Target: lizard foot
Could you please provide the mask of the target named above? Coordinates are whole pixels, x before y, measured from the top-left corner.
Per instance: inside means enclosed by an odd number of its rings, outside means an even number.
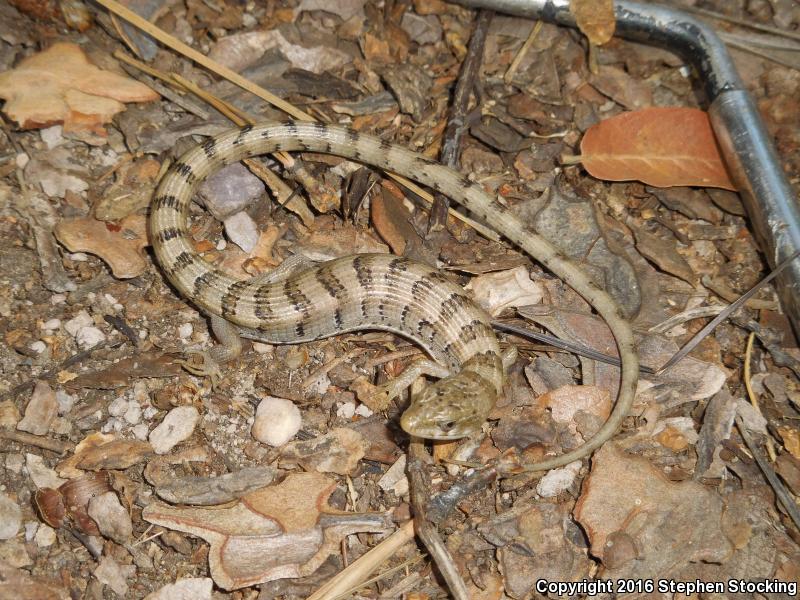
[[[175,361],[179,364],[188,372],[193,375],[200,377],[208,377],[211,379],[212,387],[216,388],[223,378],[222,370],[219,362],[213,358],[211,351],[192,351],[187,353],[190,357],[199,357],[200,361],[190,360],[181,360]]]

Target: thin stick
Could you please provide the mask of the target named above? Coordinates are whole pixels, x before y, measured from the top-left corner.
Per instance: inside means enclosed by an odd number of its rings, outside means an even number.
[[[414,539],[414,523],[412,519],[403,524],[400,528],[340,572],[310,596],[306,600],[330,600],[351,589],[358,586],[387,559],[395,554],[404,545]]]
[[[790,32],[777,28],[752,22],[747,20],[740,19],[712,11],[682,4],[681,9],[714,19],[729,22],[744,27],[792,39],[800,40],[800,33]]]
[[[763,473],[769,484],[773,489],[779,501],[791,518],[798,530],[800,530],[800,509],[789,492],[780,480],[774,470],[750,436],[743,423],[741,417],[737,416],[736,422],[741,436]]]
[[[747,52],[764,59],[794,70],[800,70],[798,63],[789,61],[765,51],[743,42],[735,40],[726,36],[722,38],[726,45],[742,51]]]
[[[800,250],[783,261],[768,275],[754,286],[747,292],[729,306],[703,328],[668,361],[662,368],[657,371],[658,374],[662,373],[681,360],[690,352],[720,323],[737,310],[750,298],[780,273],[796,258],[800,255]]]
[[[751,384],[751,365],[753,344],[755,337],[755,332],[751,331],[748,337],[744,361],[744,380],[746,391],[750,400],[751,404],[758,413],[763,416],[762,412],[759,405],[758,398]],[[771,437],[768,436],[766,445],[770,460],[774,462],[776,459],[776,454]]]
[[[304,121],[314,121],[315,119],[306,113],[263,88],[243,77],[231,69],[211,59],[165,32],[137,14],[114,0],[97,0],[97,3],[129,22],[167,46],[189,58],[193,61],[211,71],[225,78],[245,90],[250,92],[298,119]]]
[[[447,166],[458,168],[460,163],[461,145],[464,131],[467,126],[467,115],[471,93],[475,85],[483,58],[485,42],[494,12],[490,10],[482,9],[478,13],[474,30],[469,42],[467,55],[462,64],[454,92],[449,114],[443,135],[442,146],[439,158],[441,162]],[[438,231],[445,227],[450,202],[443,194],[435,194],[435,201],[431,209],[428,227],[429,232]]]
[[[543,25],[543,21],[537,21],[526,40],[512,61],[503,78],[506,85],[510,85],[515,74],[524,58],[527,54],[540,31]]]
[[[59,454],[63,454],[74,448],[74,444],[57,440],[43,436],[36,435],[20,431],[0,429],[0,439],[12,442],[17,442],[22,444],[41,448],[55,452]]]

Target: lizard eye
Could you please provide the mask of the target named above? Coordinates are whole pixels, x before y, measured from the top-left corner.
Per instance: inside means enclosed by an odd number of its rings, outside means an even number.
[[[447,432],[451,430],[455,427],[456,423],[452,420],[447,420],[449,421],[440,421],[438,424],[440,429],[443,431]]]

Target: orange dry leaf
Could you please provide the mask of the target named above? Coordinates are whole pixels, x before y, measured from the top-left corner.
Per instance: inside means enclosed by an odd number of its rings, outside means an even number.
[[[157,100],[159,95],[145,85],[122,75],[102,70],[90,63],[80,47],[71,43],[57,43],[43,52],[26,58],[13,70],[0,73],[0,98],[7,100],[3,111],[23,129],[40,128],[62,123],[65,133],[89,133],[105,137],[106,132],[102,124],[109,122],[113,116],[125,108],[123,102],[142,102]]]
[[[585,34],[592,44],[601,45],[609,41],[613,36],[615,30],[616,20],[614,11],[613,0],[570,0],[569,7],[581,32]]]
[[[600,122],[587,131],[581,143],[581,160],[587,171],[596,178],[613,181],[638,180],[656,187],[689,186],[716,187],[735,191],[722,158],[707,115],[704,111],[691,108],[671,107],[667,108],[653,107],[622,114]]]

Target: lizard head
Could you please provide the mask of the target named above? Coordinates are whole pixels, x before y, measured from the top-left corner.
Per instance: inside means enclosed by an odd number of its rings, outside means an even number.
[[[495,403],[497,393],[492,385],[477,373],[470,371],[462,371],[458,374],[442,379],[424,389],[401,416],[401,426],[408,434],[423,438],[439,440],[454,440],[467,437],[479,431]]]

